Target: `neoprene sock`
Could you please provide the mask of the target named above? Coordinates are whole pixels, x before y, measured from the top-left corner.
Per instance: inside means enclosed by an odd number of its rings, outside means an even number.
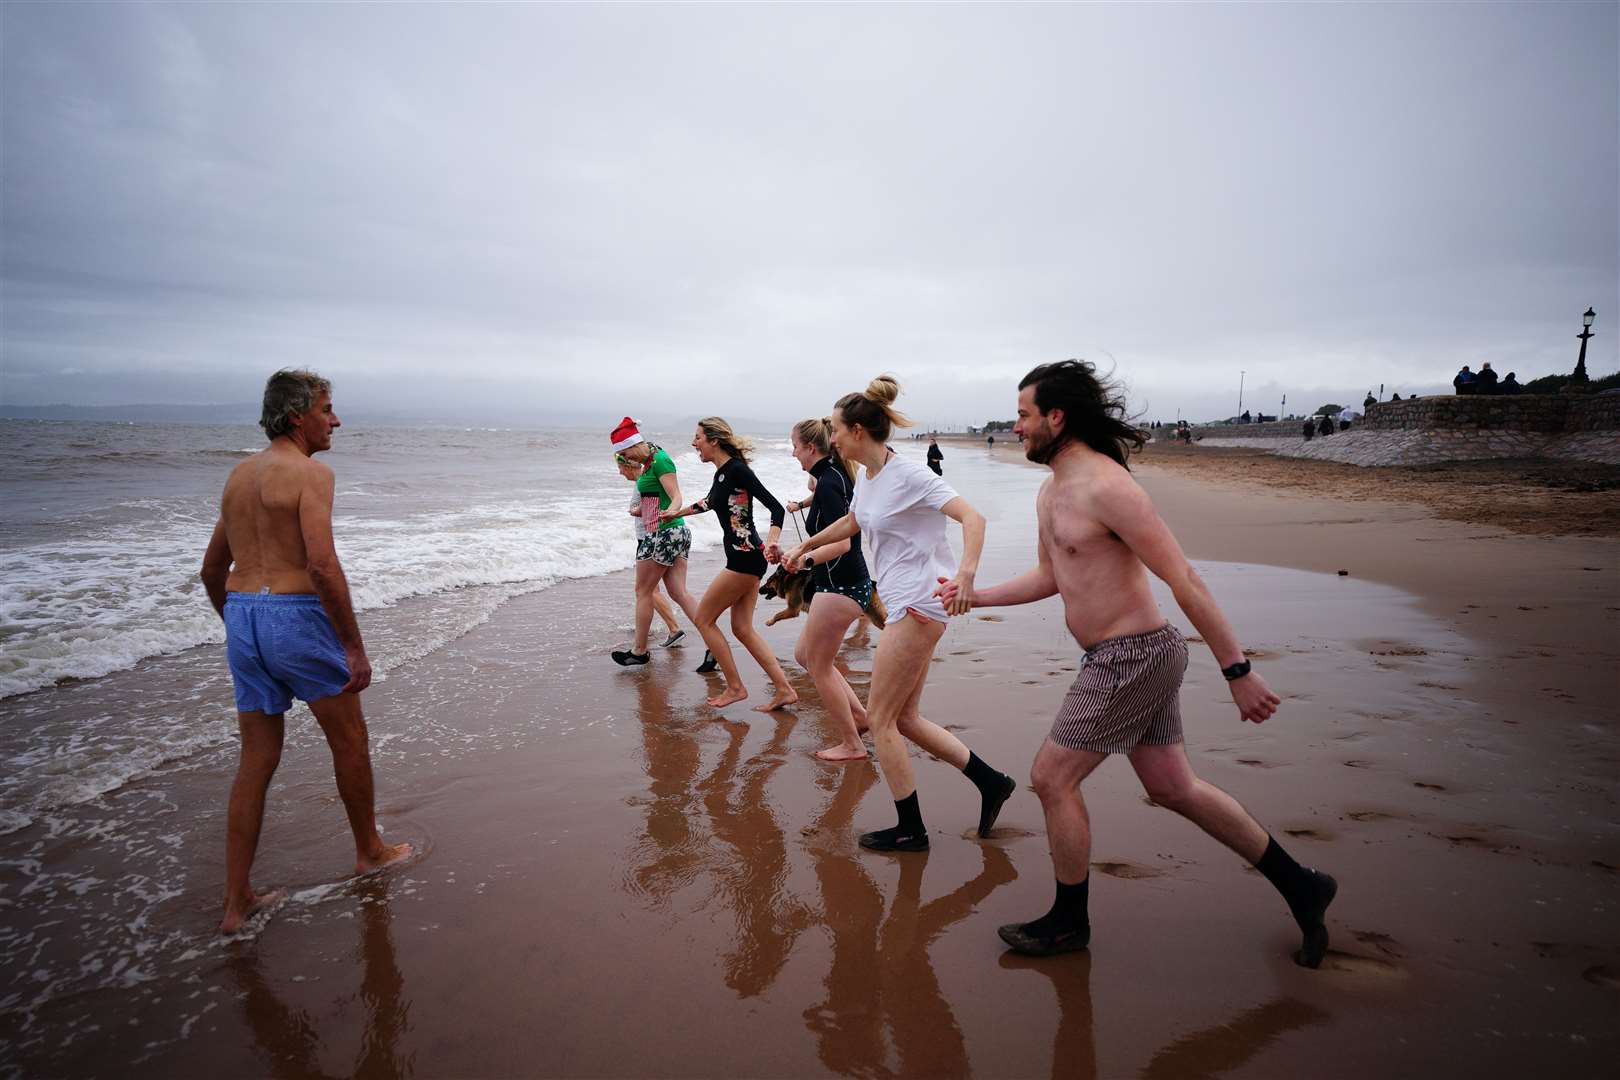
[[[1088,912],[1089,876],[1077,883],[1066,884],[1059,880],[1056,884],[1056,895],[1053,906],[1047,914],[1024,926],[1025,933],[1042,938],[1052,938],[1082,930],[1089,938],[1089,916]]]
[[[981,812],[978,825],[978,836],[983,837],[988,835],[998,816],[1003,805],[1016,789],[1016,780],[995,770],[970,750],[970,756],[962,771],[978,789],[981,795]]]
[[[1314,968],[1319,965],[1327,949],[1328,937],[1324,921],[1324,913],[1336,894],[1337,883],[1327,874],[1303,867],[1284,851],[1274,838],[1268,837],[1267,848],[1255,866],[1282,895],[1302,932],[1302,948],[1294,957],[1300,965]]]
[[[910,796],[895,802],[898,822],[894,827],[865,834],[860,839],[860,846],[874,850],[925,850],[929,844],[926,828],[921,817],[918,796],[915,790]]]

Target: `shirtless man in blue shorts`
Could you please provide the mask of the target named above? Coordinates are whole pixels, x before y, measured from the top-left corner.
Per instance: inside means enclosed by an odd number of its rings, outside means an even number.
[[[312,456],[328,449],[340,422],[331,405],[330,383],[309,371],[282,370],[266,384],[261,422],[271,446],[238,464],[227,479],[217,523],[203,560],[201,577],[211,601],[224,620],[241,737],[241,756],[228,808],[225,906],[220,931],[231,934],[256,912],[280,899],[282,892],[256,894],[250,886],[250,872],[261,829],[266,791],[281,756],[285,713],[294,697],[305,700],[322,728],[332,752],[337,784],[356,843],[356,873],[365,873],[410,855],[410,844],[386,845],[376,829],[372,772],[360,694],[371,682],[371,671],[332,534],[333,471]]]

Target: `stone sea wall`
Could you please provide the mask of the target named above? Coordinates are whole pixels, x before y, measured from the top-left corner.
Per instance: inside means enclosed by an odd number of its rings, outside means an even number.
[[[1588,395],[1444,396],[1374,404],[1349,430],[1307,441],[1300,436],[1301,420],[1249,425],[1209,425],[1193,429],[1203,446],[1258,446],[1278,455],[1366,466],[1429,464],[1450,461],[1527,457],[1563,458],[1620,465],[1620,394]]]

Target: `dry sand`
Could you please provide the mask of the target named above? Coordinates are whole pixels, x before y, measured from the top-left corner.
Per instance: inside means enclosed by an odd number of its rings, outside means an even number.
[[[1150,454],[1139,473],[1285,704],[1265,726],[1241,725],[1207,651],[1196,648],[1183,699],[1190,753],[1203,776],[1233,792],[1300,858],[1340,877],[1329,961],[1313,973],[1289,961],[1297,936],[1280,900],[1252,870],[1172,813],[1146,805],[1125,762],[1110,762],[1087,786],[1095,833],[1091,952],[1038,963],[1005,955],[994,927],[1046,910],[1052,877],[1037,800],[1021,789],[990,841],[972,840],[973,789],[945,765],[919,761],[919,786],[935,846],[926,856],[873,856],[856,848],[857,831],[890,823],[893,809],[873,765],[822,765],[811,754],[828,739],[809,682],[792,669],[806,703],[777,717],[707,710],[694,647],[658,654],[646,670],[620,671],[605,661],[628,617],[629,575],[562,585],[509,602],[492,621],[367,694],[377,733],[402,716],[435,718],[432,739],[388,743],[379,757],[379,793],[388,836],[422,841],[427,854],[407,869],[361,882],[321,884],[343,857],[343,826],[314,735],[291,733],[256,879],[300,892],[253,940],[206,948],[137,1012],[109,997],[103,1030],[20,1057],[26,1073],[130,1071],[140,1075],[702,1076],[945,1075],[1107,1077],[1595,1074],[1619,1052],[1620,926],[1613,909],[1620,856],[1615,658],[1620,609],[1620,546],[1610,539],[1528,536],[1437,518],[1419,504],[1309,494],[1238,471],[1162,465]],[[959,619],[943,639],[923,704],[995,766],[1023,776],[1079,659],[1054,602]],[[983,581],[1002,580],[1032,559],[1034,469],[1009,468],[997,487]],[[180,775],[165,797],[217,817],[225,778]],[[177,928],[204,936],[218,898],[188,895],[169,911]],[[213,1002],[178,1039],[142,1047],[200,999]],[[872,650],[856,643],[843,656],[862,691]],[[779,656],[790,657],[799,622],[766,631]],[[218,850],[196,849],[197,879],[218,881]],[[700,586],[718,565],[711,554],[692,569]],[[757,701],[766,680],[741,660]]]

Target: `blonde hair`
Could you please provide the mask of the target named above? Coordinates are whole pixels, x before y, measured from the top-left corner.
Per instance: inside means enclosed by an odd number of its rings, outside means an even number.
[[[831,442],[831,418],[809,418],[801,421],[794,425],[791,431],[793,439],[802,445],[812,446],[819,454],[829,457],[833,465],[841,471],[847,479],[853,480],[850,468],[842,459]]]
[[[912,427],[912,421],[892,406],[900,392],[900,385],[892,375],[883,374],[873,379],[864,391],[845,395],[835,405],[843,421],[848,426],[860,425],[878,442],[887,443],[894,428]]]
[[[697,426],[711,442],[715,443],[730,456],[739,458],[745,462],[749,461],[753,446],[752,441],[736,434],[727,421],[717,416],[710,416],[699,420]]]

